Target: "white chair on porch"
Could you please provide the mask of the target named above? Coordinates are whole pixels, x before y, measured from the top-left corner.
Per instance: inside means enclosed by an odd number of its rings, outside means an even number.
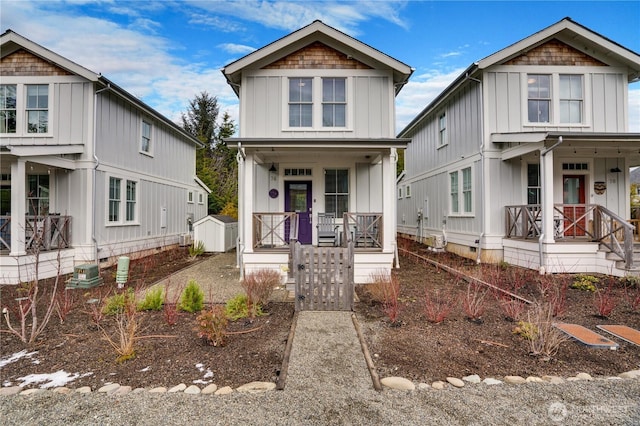
[[[338,243],[338,230],[339,226],[336,224],[336,220],[335,213],[318,213],[317,226],[317,237],[318,247],[322,244],[329,244],[332,246],[336,246]]]

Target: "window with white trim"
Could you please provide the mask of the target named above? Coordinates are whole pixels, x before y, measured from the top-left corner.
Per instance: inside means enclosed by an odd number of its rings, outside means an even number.
[[[563,123],[582,123],[583,111],[583,75],[559,75],[559,100],[560,122]]]
[[[527,76],[528,98],[528,121],[531,123],[550,123],[551,92],[551,75],[543,74],[530,74]]]
[[[473,214],[473,201],[472,170],[471,166],[463,169],[454,171],[449,173],[450,181],[450,210],[452,214],[456,215],[460,214],[465,215]]]
[[[204,194],[202,193],[198,193],[198,204],[204,204]]]
[[[408,185],[406,185],[405,192],[407,198],[410,198],[411,196],[411,187],[408,183]]]
[[[438,140],[439,146],[443,146],[447,144],[447,129],[446,131],[447,126],[446,113],[443,112],[439,117],[438,123],[439,135],[438,134],[439,139]]]
[[[121,179],[113,177],[109,177],[109,200],[108,204],[109,208],[108,222],[119,222],[120,220],[121,180]]]
[[[0,133],[16,133],[17,91],[17,86],[14,84],[2,84],[0,87]]]
[[[323,127],[346,127],[346,78],[322,78],[322,123]]]
[[[137,181],[124,179],[116,177],[109,177],[108,200],[108,223],[113,224],[120,224],[124,223],[129,224],[136,222],[137,212]]]
[[[40,85],[26,85],[26,91],[27,99],[26,106],[27,128],[27,133],[48,133],[49,120],[49,85],[45,84]]]
[[[313,78],[289,78],[289,127],[312,127],[313,123],[312,119],[313,113]]]
[[[152,124],[146,120],[142,120],[141,131],[141,144],[140,148],[141,152],[147,154],[151,154],[152,146]]]
[[[400,185],[398,188],[398,199],[402,199],[403,197],[403,189]]]
[[[188,197],[187,202],[191,204],[194,203],[194,192],[192,191],[188,191]]]
[[[532,205],[541,204],[541,196],[540,173],[540,167],[537,163],[535,164],[527,164],[527,204]]]
[[[335,213],[337,218],[341,218],[345,212],[348,212],[349,198],[349,169],[325,169],[325,212],[330,213]]]

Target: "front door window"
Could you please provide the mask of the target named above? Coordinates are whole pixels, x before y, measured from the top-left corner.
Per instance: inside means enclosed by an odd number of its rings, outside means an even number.
[[[285,210],[288,212],[296,212],[298,217],[298,241],[302,244],[311,244],[312,238],[312,227],[311,220],[312,200],[311,181],[289,181],[285,183]]]

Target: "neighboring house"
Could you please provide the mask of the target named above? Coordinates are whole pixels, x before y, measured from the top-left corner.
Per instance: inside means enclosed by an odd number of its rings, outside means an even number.
[[[630,218],[630,187],[629,168],[640,165],[640,133],[628,133],[628,87],[640,77],[640,55],[566,18],[471,65],[400,133],[399,137],[412,139],[405,153],[405,171],[399,183],[398,200],[398,232],[434,246],[483,262],[506,262],[546,272],[581,272],[627,274],[634,270]]]
[[[390,273],[394,258],[396,229],[395,204],[396,149],[405,148],[408,141],[395,138],[395,97],[413,72],[410,67],[351,37],[319,21],[314,22],[226,66],[222,71],[240,100],[239,137],[227,139],[227,145],[239,150],[239,257],[243,274],[263,268],[286,271],[289,264],[290,242],[296,240],[305,245],[317,245],[320,237],[329,244],[344,245],[350,240],[356,244],[354,258],[355,282],[366,282],[372,272]]]
[[[35,278],[35,261],[39,258],[38,278],[55,276],[59,264],[63,273],[73,272],[73,265],[111,260],[120,255],[136,256],[177,245],[181,237],[189,233],[191,224],[207,214],[207,197],[210,190],[195,177],[195,151],[201,144],[168,119],[102,76],[80,66],[9,30],[0,36],[1,55],[0,64],[0,135],[1,139],[0,284],[13,284]]]

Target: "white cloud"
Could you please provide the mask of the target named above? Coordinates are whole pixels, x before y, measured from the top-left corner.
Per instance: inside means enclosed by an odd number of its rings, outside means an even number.
[[[249,46],[240,44],[230,43],[224,43],[218,45],[218,47],[229,53],[238,54],[247,54],[252,52],[256,50],[256,48]]]

